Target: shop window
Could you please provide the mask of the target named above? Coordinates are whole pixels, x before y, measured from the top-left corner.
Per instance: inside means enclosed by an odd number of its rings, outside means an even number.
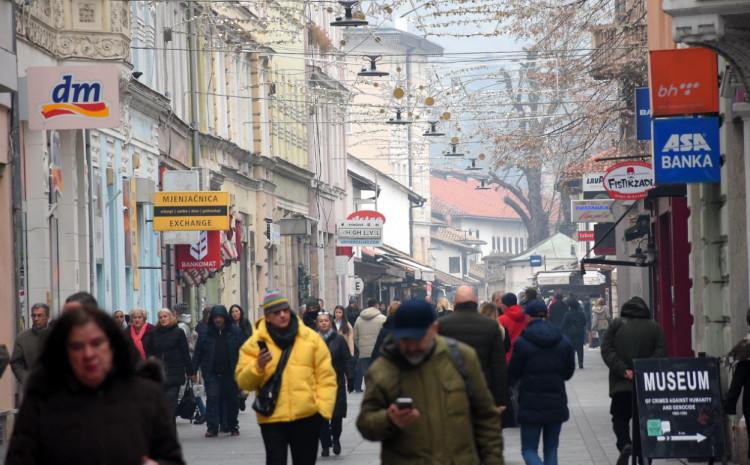
[[[460,257],[449,257],[449,273],[453,274],[457,274],[461,273],[461,262]]]

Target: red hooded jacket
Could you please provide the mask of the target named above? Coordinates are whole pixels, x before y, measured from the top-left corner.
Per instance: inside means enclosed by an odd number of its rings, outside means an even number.
[[[515,305],[505,309],[502,314],[498,319],[501,325],[506,328],[506,333],[510,338],[510,349],[506,354],[506,362],[510,361],[514,345],[516,340],[527,327],[527,320],[526,315],[520,305]]]

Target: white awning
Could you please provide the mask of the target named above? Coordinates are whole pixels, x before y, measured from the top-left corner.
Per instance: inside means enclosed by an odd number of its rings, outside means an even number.
[[[573,272],[571,271],[561,271],[557,272],[539,272],[536,277],[537,279],[537,285],[542,286],[562,285],[566,285],[570,284],[570,279]]]

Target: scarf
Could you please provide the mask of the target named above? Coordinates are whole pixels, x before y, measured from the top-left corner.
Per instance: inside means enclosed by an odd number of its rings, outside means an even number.
[[[319,330],[319,333],[323,338],[327,343],[335,333],[336,334],[334,330],[332,329],[330,329],[326,332],[320,332]]]
[[[292,316],[289,326],[285,329],[278,328],[266,322],[267,329],[273,341],[282,351],[293,345],[295,339],[299,329],[299,321],[297,317]]]
[[[141,359],[146,359],[145,351],[142,340],[146,332],[148,325],[144,323],[144,325],[142,326],[140,334],[138,334],[134,326],[130,326],[130,334],[134,344],[140,355]]]

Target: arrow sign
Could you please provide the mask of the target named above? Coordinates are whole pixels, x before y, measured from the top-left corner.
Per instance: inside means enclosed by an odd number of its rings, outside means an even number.
[[[698,444],[708,438],[700,433],[693,435],[669,436],[658,436],[657,440],[661,442],[678,441],[694,441]]]

